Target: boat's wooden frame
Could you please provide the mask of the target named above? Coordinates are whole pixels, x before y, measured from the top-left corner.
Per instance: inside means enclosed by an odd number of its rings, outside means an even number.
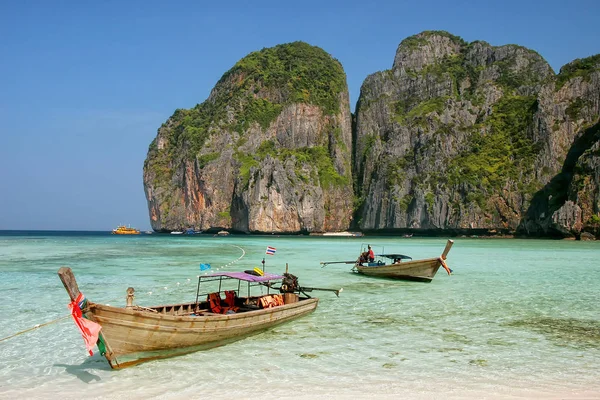
[[[440,257],[419,260],[403,261],[391,264],[386,263],[381,260],[370,263],[363,263],[362,265],[357,261],[352,270],[358,273],[373,277],[390,278],[394,279],[427,282],[431,282],[440,267],[443,266],[448,272],[450,271],[444,263],[453,244],[453,240],[448,240],[444,250]]]
[[[132,306],[133,296],[133,288],[128,288],[128,306],[122,308],[90,302],[82,310],[84,317],[100,324],[102,328],[100,334],[106,348],[105,356],[112,369],[120,369],[151,360],[175,356],[219,346],[238,340],[308,314],[317,308],[318,298],[296,297],[294,302],[266,309],[242,310],[234,314],[214,314],[208,311],[207,301],[149,307]],[[76,299],[80,292],[70,267],[63,267],[57,272],[72,301]],[[255,300],[259,297],[239,298],[239,300]]]

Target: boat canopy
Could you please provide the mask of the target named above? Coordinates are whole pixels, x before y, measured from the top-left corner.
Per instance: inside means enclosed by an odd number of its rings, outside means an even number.
[[[403,259],[408,259],[412,260],[412,257],[400,254],[380,254],[379,257],[383,257],[396,260],[396,259],[400,259],[405,260]]]
[[[267,291],[267,295],[272,287],[270,281],[282,280],[284,276],[268,273],[261,275],[250,273],[255,271],[247,271],[243,272],[217,272],[199,276],[196,297],[196,304],[200,304],[200,299],[212,293],[220,293],[225,290],[222,286],[223,284],[231,287],[232,279],[238,284],[233,283],[238,289],[233,289],[239,297],[242,282],[247,282],[247,296],[250,296],[251,291],[251,287],[262,286],[266,287]],[[214,288],[208,292],[201,291],[201,284],[209,283],[210,282],[218,282],[218,289],[214,291]],[[227,281],[231,284],[227,285]]]
[[[212,277],[227,277],[244,281],[251,282],[264,282],[268,281],[273,280],[283,279],[284,277],[280,275],[265,273],[261,276],[248,273],[244,272],[218,272],[214,273],[200,276],[201,279]]]

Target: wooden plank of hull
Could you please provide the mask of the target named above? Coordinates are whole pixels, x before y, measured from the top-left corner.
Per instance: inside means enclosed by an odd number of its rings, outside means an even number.
[[[154,359],[170,357],[219,346],[235,341],[260,332],[279,324],[295,319],[314,311],[318,303],[317,297],[294,303],[268,309],[243,312],[235,314],[203,316],[182,316],[158,314],[97,304],[92,304],[86,316],[102,325],[102,335],[107,347],[106,357],[112,368],[118,369]]]
[[[379,266],[355,266],[358,272],[369,276],[391,278],[397,279],[430,282],[437,272],[441,265],[438,257],[429,259],[409,261],[394,264]]]

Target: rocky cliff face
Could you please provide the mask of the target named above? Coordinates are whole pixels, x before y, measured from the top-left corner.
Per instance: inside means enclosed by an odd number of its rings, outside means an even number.
[[[419,231],[431,233],[514,234],[561,237],[600,234],[600,133],[600,55],[573,61],[556,74],[538,53],[517,45],[493,46],[481,41],[469,43],[444,31],[427,31],[401,41],[391,69],[370,75],[363,83],[352,131],[347,86],[342,66],[321,49],[297,42],[251,53],[223,75],[205,102],[189,110],[178,110],[159,129],[144,166],[144,182],[153,229],[160,231],[183,229],[229,229],[244,232],[304,233],[345,230],[350,227],[368,232]]]
[[[541,236],[578,236],[587,231],[598,236],[600,224],[600,209],[598,180],[600,159],[598,160],[600,100],[600,55],[572,62],[564,66],[554,80],[545,86],[539,95],[541,106],[536,119],[537,129],[549,156],[543,160],[542,168],[548,170],[556,170],[557,174],[536,194],[518,229],[522,234]]]
[[[336,231],[347,229],[351,221],[353,194],[351,171],[351,118],[346,78],[340,63],[322,50],[300,41],[254,52],[242,59],[220,79],[206,101],[189,110],[178,110],[161,127],[156,138],[150,146],[144,168],[144,184],[153,230],[168,231],[192,227],[204,230],[224,228],[242,232],[264,233],[268,232],[289,233]]]
[[[593,144],[588,148],[584,152],[578,160],[571,183],[568,189],[568,198],[564,205],[560,207],[558,211],[552,214],[552,222],[558,227],[566,230],[566,235],[573,234],[577,236],[588,233],[594,237],[600,238],[600,124],[596,124],[594,128],[594,135]],[[564,222],[560,219],[565,214],[574,216],[570,221]],[[570,213],[567,211],[570,207],[574,208],[574,212]],[[592,132],[588,131],[584,134],[592,134]]]
[[[358,228],[368,231],[413,229],[433,231],[513,233],[517,231],[528,234],[575,234],[598,215],[597,153],[593,149],[595,135],[585,130],[598,123],[600,91],[597,60],[593,57],[565,66],[557,76],[544,59],[533,51],[514,45],[496,47],[483,42],[468,43],[446,32],[435,31],[422,33],[404,40],[399,46],[391,70],[376,73],[365,79],[357,107],[354,165],[358,198],[361,205],[357,212]],[[557,176],[564,170],[567,159],[572,164],[569,194],[565,192],[550,205],[546,193],[556,186]],[[584,197],[579,189],[583,185],[596,194]]]

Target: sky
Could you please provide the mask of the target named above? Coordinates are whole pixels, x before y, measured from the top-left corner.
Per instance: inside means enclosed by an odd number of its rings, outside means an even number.
[[[151,229],[143,186],[143,165],[149,145],[160,127],[178,108],[190,108],[204,101],[220,77],[240,59],[255,50],[300,40],[322,48],[341,62],[346,72],[352,110],[358,99],[361,84],[369,74],[391,68],[398,45],[404,38],[426,30],[445,30],[468,41],[483,40],[493,45],[518,44],[537,51],[558,72],[561,66],[573,60],[600,53],[600,35],[597,28],[600,17],[600,1],[449,1],[445,0],[403,1],[249,1],[91,1],[0,0],[0,230],[110,230],[123,223],[146,231]]]

